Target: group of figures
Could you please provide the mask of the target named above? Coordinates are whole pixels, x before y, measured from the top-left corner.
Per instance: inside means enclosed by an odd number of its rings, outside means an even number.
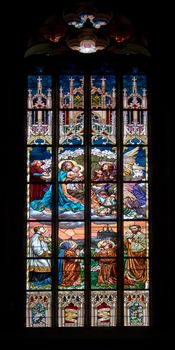
[[[76,181],[80,181],[80,178],[82,178],[82,172],[81,174],[82,167],[75,162],[71,161],[65,161],[61,163],[60,168],[58,174],[58,180],[59,184],[58,187],[59,209],[60,212],[65,211],[82,211],[84,208],[83,202],[79,200],[71,195],[68,190],[69,185],[62,183],[68,181]],[[45,192],[42,197],[38,199],[32,200],[30,204],[30,208],[36,212],[51,212],[52,208],[52,185],[49,185],[48,188],[45,188]],[[39,177],[42,179],[43,174],[39,173]],[[37,176],[36,172],[33,176]],[[37,213],[33,215],[37,217]],[[40,184],[37,185],[40,186]]]
[[[32,283],[34,289],[51,284],[51,261],[50,238],[45,236],[46,230],[45,226],[37,226],[33,228],[34,232],[30,240],[30,248],[29,279],[29,283]],[[79,250],[76,242],[71,239],[63,241],[59,244],[58,255],[58,284],[61,290],[68,287],[81,289],[84,285],[84,278],[83,276],[84,272],[82,267],[84,267],[82,258],[84,250]],[[116,284],[116,248],[114,243],[110,240],[102,240],[97,243],[97,248],[93,258],[99,263],[98,276],[98,285],[105,285]]]
[[[100,161],[94,172],[92,176],[91,198],[91,208],[92,218],[101,217],[116,217],[117,213],[117,189],[115,181],[116,181],[116,162],[108,161]]]
[[[67,160],[60,162],[59,166],[58,179],[59,184],[58,187],[58,203],[60,215],[67,211],[76,212],[80,213],[84,211],[83,196],[83,180],[82,165],[81,165],[74,161]],[[116,214],[116,207],[117,203],[116,192],[116,186],[112,183],[105,183],[104,181],[114,180],[116,175],[112,163],[108,162],[104,162],[103,165],[100,165],[100,169],[96,171],[94,176],[91,191],[92,203],[91,201],[92,215],[101,216],[113,214]],[[41,218],[40,213],[48,213],[52,211],[52,185],[47,183],[50,178],[42,168],[42,161],[36,160],[31,165],[31,172],[30,178],[31,182],[30,189],[30,196],[31,200],[30,204],[31,214],[31,218]],[[99,181],[103,181],[102,183],[98,183]]]
[[[38,287],[49,285],[51,284],[51,258],[50,260],[52,254],[51,249],[51,238],[46,236],[46,228],[43,226],[37,226],[33,228],[34,232],[30,240],[30,256],[31,258],[29,262],[29,282],[33,284],[33,286]],[[77,243],[72,240],[68,241],[64,241],[60,244],[58,254],[58,284],[63,287],[81,285],[83,281],[81,279],[81,273],[80,259],[76,259],[80,257],[80,251],[77,247]]]
[[[146,234],[141,229],[141,225],[134,224],[129,226],[129,230],[124,233],[124,241],[127,257],[125,264],[124,284],[126,288],[129,288],[140,284],[144,285],[147,280],[146,249]],[[29,281],[35,289],[42,288],[43,285],[46,286],[51,284],[51,238],[46,236],[46,227],[37,225],[33,229],[33,234],[30,240]],[[60,289],[69,288],[73,288],[82,289],[84,286],[84,250],[79,248],[77,243],[72,239],[63,241],[59,244],[58,255],[58,284]],[[92,258],[94,262],[91,266],[91,277],[92,287],[97,288],[109,288],[115,289],[117,281],[117,275],[116,264],[117,258],[116,249],[116,245],[111,239],[102,239],[97,242],[95,249],[93,249]]]
[[[82,166],[74,161],[67,160],[60,162],[58,176],[58,202],[59,214],[64,218],[67,212],[77,212],[77,218],[79,219],[83,218],[84,206],[84,190]],[[91,214],[93,219],[100,217],[116,218],[117,212],[117,189],[115,181],[116,177],[116,171],[112,162],[103,162],[99,169],[94,171],[94,175],[92,179],[91,188]],[[44,215],[51,214],[52,208],[52,185],[47,183],[51,176],[42,169],[41,161],[35,161],[31,166],[31,175],[30,196],[31,200],[30,205],[30,213],[31,219],[36,218],[41,218],[41,214]],[[145,183],[139,183],[132,182],[124,184],[124,212],[125,218],[144,218],[146,214],[146,188]]]

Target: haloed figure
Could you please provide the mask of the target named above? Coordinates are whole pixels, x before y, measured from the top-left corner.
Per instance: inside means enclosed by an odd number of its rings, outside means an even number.
[[[74,286],[79,285],[81,284],[80,267],[80,259],[76,259],[79,257],[79,250],[75,249],[77,248],[77,244],[73,241],[65,241],[60,244],[59,258],[58,261],[58,282],[60,286]]]
[[[100,250],[94,255],[94,259],[99,261],[100,269],[98,273],[98,284],[105,284],[109,285],[112,284],[116,284],[117,279],[116,274],[116,258],[115,260],[116,255],[116,251],[115,247],[114,242],[113,242],[109,240],[102,240],[104,241],[100,241],[97,245]]]
[[[60,169],[58,174],[58,178],[59,186],[58,184],[59,206],[59,210],[62,211],[69,211],[69,210],[74,212],[84,210],[84,206],[82,202],[69,194],[67,189],[66,184],[62,183],[67,180],[67,173],[71,171],[73,169],[74,165],[71,161],[65,161],[60,163]],[[41,200],[35,200],[31,202],[31,207],[32,209],[37,211],[50,210],[52,209],[52,185],[50,185],[50,189],[46,192]]]
[[[147,278],[146,259],[143,258],[146,256],[146,238],[145,234],[141,231],[141,227],[140,225],[136,225],[135,224],[129,226],[130,231],[125,232],[124,241],[125,246],[127,249],[127,256],[129,259],[128,258],[126,262],[125,273],[125,284],[135,284],[135,282],[138,282],[145,283]]]

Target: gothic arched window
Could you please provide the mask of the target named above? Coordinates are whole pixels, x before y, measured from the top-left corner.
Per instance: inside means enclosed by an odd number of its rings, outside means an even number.
[[[110,53],[93,53],[93,60],[81,53],[82,47],[80,53],[68,52],[43,59],[41,58],[32,63],[29,56],[26,66],[26,131],[27,177],[26,244],[26,327],[88,327],[150,326],[149,244],[150,234],[149,209],[149,152],[148,148],[149,138],[148,128],[149,116],[149,75],[146,60],[136,57],[117,56],[118,51]],[[73,25],[80,29],[88,19],[95,28],[102,25],[88,15]],[[129,38],[118,34],[117,39],[119,44]],[[88,51],[92,42],[85,43],[81,40],[80,44],[85,46]],[[67,44],[72,45],[71,39],[67,35]],[[52,41],[59,41],[51,37]]]

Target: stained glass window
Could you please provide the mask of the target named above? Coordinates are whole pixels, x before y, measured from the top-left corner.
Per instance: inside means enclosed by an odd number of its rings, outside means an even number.
[[[27,124],[26,141],[27,163],[26,167],[27,179],[26,251],[26,327],[95,327],[146,326],[150,325],[149,241],[149,173],[148,124],[149,114],[147,97],[148,91],[147,74],[135,69],[123,73],[117,68],[102,74],[101,70],[88,72],[84,71],[67,71],[56,69],[49,74],[31,74],[27,76],[26,94],[27,98],[26,115]]]

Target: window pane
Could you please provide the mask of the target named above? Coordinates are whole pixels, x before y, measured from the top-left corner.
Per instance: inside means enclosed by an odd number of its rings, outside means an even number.
[[[148,166],[147,149],[146,147],[142,147],[138,146],[136,147],[128,146],[123,148],[123,173],[124,181],[139,181],[144,180],[144,181],[148,179]]]
[[[68,110],[64,111],[60,111],[59,114],[59,144],[68,145],[80,145],[84,144],[84,112],[82,111],[75,111]]]
[[[91,186],[91,217],[93,220],[100,219],[107,219],[109,220],[116,219],[117,215],[117,188],[116,183],[104,183],[106,182],[101,183],[97,182],[99,183],[93,183]]]
[[[124,272],[124,288],[127,289],[145,289],[149,288],[149,275],[148,270],[149,272],[148,265],[149,267],[148,259],[143,258],[141,253],[135,254],[137,253],[133,253],[134,258],[133,256],[131,259],[131,257],[124,259],[124,263],[125,267]],[[131,255],[128,256],[131,256],[133,254],[129,252]]]
[[[78,221],[71,221],[67,222],[65,221],[61,222],[61,220],[59,223],[58,240],[59,245],[58,250],[59,252],[64,247],[68,246],[69,241],[70,242],[74,243],[74,246],[76,247],[77,253],[79,250],[80,257],[83,257],[84,255],[84,242],[85,234],[84,229],[85,231],[84,222]]]
[[[61,289],[84,289],[84,260],[79,258],[80,252],[76,248],[76,243],[72,241],[68,241],[70,242],[63,242],[60,247],[59,251],[58,268],[58,288]]]
[[[101,327],[112,326],[116,326],[117,322],[117,292],[115,291],[95,291],[91,292],[91,298],[92,302],[91,307],[91,324],[92,326]]]
[[[59,291],[58,294],[58,323],[59,327],[80,327],[84,326],[84,292],[80,291],[65,291],[63,292]]]
[[[30,198],[29,207],[30,208],[28,212],[30,219],[39,220],[41,219],[46,220],[50,220],[52,216],[52,185],[48,184],[30,184],[29,186],[28,184],[29,198]]]
[[[81,75],[60,75],[59,86],[60,86],[59,97],[59,105],[60,109],[68,108],[69,109],[83,109],[84,107],[84,77]]]
[[[134,144],[138,145],[143,144],[147,145],[148,143],[148,116],[147,111],[138,109],[139,110],[127,110],[123,111],[123,140],[124,144],[128,144],[132,145]]]
[[[34,290],[42,290],[42,289],[46,290],[50,290],[51,288],[51,259],[45,258],[42,254],[40,258],[35,258],[40,255],[37,251],[33,249],[33,259],[27,259],[27,289]]]
[[[59,150],[58,158],[59,162],[59,166],[58,181],[63,182],[76,182],[84,180],[84,149],[79,147],[70,147],[66,146],[64,147],[60,147]]]
[[[51,222],[39,222],[33,221],[35,222],[30,221],[32,222],[28,222],[27,241],[27,256],[32,258],[33,256],[37,257],[41,256],[46,257],[50,257],[52,252],[52,243],[51,232],[52,234]]]
[[[28,109],[51,109],[52,107],[52,89],[51,91],[52,85],[52,80],[50,75],[43,75],[37,76],[33,75],[29,75],[28,78]]]
[[[108,108],[115,109],[116,105],[116,79],[114,75],[108,75],[110,76],[104,75],[92,75],[91,80],[91,108],[94,109],[104,109]]]
[[[124,325],[127,326],[148,326],[149,324],[149,292],[147,291],[126,291],[128,292],[124,292]]]
[[[137,219],[148,218],[148,184],[142,183],[138,183],[130,182],[124,184],[124,190],[123,197],[124,195],[123,203],[123,207],[124,219]]]
[[[113,242],[101,241],[98,245],[98,250],[94,255],[94,259],[91,259],[91,288],[94,289],[116,289],[117,283],[116,257],[116,250]]]
[[[58,186],[58,204],[59,216],[59,220],[72,220],[72,218],[78,220],[80,220],[84,219],[84,184],[80,183],[70,183],[66,184],[61,182]]]
[[[26,326],[29,327],[37,327],[35,328],[42,327],[51,327],[51,292],[45,292],[41,291],[43,292],[27,292],[26,295],[27,298],[26,303]]]
[[[109,242],[110,242],[113,247],[113,244],[116,250],[117,238],[117,223],[108,221],[107,222],[103,221],[96,221],[91,223],[91,256],[93,257],[100,249],[101,244],[103,243],[104,245]]]
[[[116,111],[113,111],[109,109],[107,110],[93,110],[91,116],[92,132],[91,141],[93,145],[100,145],[115,144],[116,142]]]
[[[123,77],[123,88],[124,86],[123,93],[123,108],[126,109],[147,109],[147,85],[146,76],[144,75],[127,75]]]
[[[27,143],[33,145],[40,145],[51,144],[52,142],[52,128],[53,112],[48,110],[33,110],[27,112]]]
[[[38,146],[34,147],[28,147],[27,152],[28,150],[28,175],[27,180],[33,183],[46,183],[51,181],[52,174],[51,173],[52,162],[51,147],[41,146]]]
[[[123,225],[124,237],[123,236],[124,244],[124,255],[128,257],[130,256],[134,256],[134,254],[139,255],[139,254],[143,257],[144,257],[148,256],[149,252],[149,247],[148,226],[148,222],[146,221],[124,221]]]
[[[92,147],[91,152],[91,173],[92,181],[99,181],[97,182],[104,181],[115,181],[116,179],[117,165],[117,156],[116,147],[104,146],[98,147],[100,146],[96,147]]]

